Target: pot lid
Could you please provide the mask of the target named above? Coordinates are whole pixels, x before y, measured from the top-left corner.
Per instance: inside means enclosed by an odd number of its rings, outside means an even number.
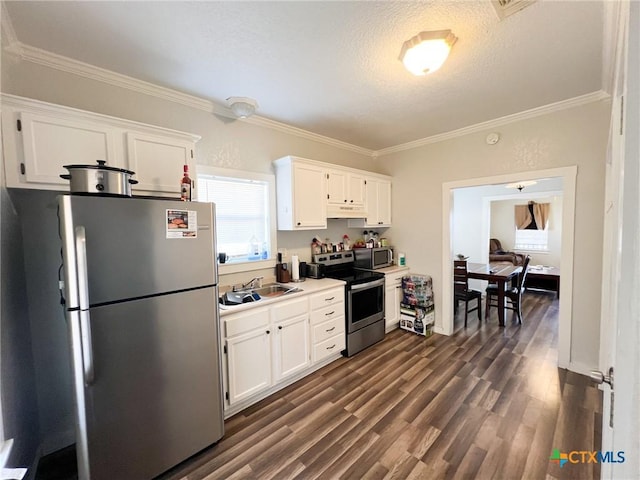
[[[74,169],[97,169],[102,170],[113,171],[132,175],[136,174],[132,171],[116,167],[107,166],[106,161],[102,160],[97,160],[97,165],[80,165],[82,164],[64,165],[63,167],[69,170]]]

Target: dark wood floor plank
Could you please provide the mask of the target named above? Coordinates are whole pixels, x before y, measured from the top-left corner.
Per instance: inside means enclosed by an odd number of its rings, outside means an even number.
[[[348,359],[343,357],[226,420],[224,439],[161,476],[159,480],[184,480],[253,479],[257,480],[368,479],[404,480],[447,479],[599,479],[599,464],[567,465],[562,468],[548,460],[555,447],[563,451],[600,449],[603,395],[586,377],[557,368],[558,301],[553,294],[527,292],[524,297],[522,326],[508,316],[506,327],[499,327],[495,308],[486,322],[471,321],[465,329],[461,310],[455,320],[455,333],[450,336],[432,335],[428,339],[399,329],[388,334],[383,341]],[[36,475],[36,480],[50,480],[54,477]]]

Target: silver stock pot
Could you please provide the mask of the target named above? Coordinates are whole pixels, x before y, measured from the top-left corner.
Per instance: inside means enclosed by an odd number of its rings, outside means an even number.
[[[60,175],[60,177],[70,181],[70,192],[76,194],[106,195],[117,196],[132,196],[131,186],[139,182],[131,178],[134,172],[120,168],[107,166],[105,160],[97,160],[97,165],[66,165],[64,166],[70,173]]]

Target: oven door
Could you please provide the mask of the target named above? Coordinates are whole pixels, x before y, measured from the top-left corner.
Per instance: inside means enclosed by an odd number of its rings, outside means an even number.
[[[347,304],[347,332],[352,333],[362,328],[384,319],[384,307],[385,303],[384,294],[385,288],[384,277],[367,283],[352,285],[348,287]]]

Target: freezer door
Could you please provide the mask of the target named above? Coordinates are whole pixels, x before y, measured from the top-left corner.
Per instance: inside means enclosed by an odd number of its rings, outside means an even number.
[[[89,303],[93,306],[111,302],[217,284],[217,276],[213,204],[153,199],[65,195],[60,197],[60,230],[63,243],[63,254],[69,286],[67,308],[79,307],[75,292],[76,262],[79,256],[77,237],[78,231],[84,229],[85,241],[81,243],[86,249]]]
[[[156,476],[220,439],[223,434],[223,417],[216,288],[204,288],[180,293],[91,308],[90,313],[91,346],[83,344],[82,349],[91,348],[94,374],[84,390],[89,472],[92,480],[145,479]],[[79,464],[87,460],[79,458]]]

